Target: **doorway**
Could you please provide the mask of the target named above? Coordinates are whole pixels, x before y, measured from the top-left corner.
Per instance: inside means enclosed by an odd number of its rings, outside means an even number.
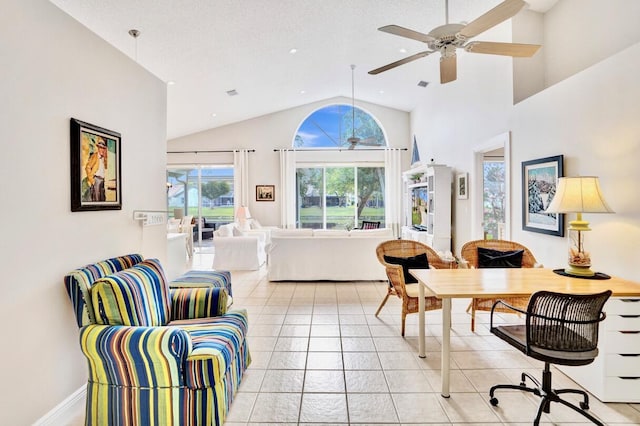
[[[474,194],[481,194],[475,198],[473,209],[473,236],[477,239],[502,239],[509,240],[511,235],[510,216],[510,133],[506,132],[493,138],[474,150]]]

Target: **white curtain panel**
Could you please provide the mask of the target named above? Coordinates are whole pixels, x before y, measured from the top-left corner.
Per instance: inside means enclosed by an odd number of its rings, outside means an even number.
[[[385,163],[385,218],[386,226],[393,229],[394,237],[397,238],[401,235],[402,218],[403,214],[402,209],[402,191],[403,187],[402,182],[401,155],[401,150],[397,149],[385,149],[384,153]]]
[[[249,205],[249,194],[248,165],[248,150],[240,149],[242,150],[234,150],[234,205],[236,212],[239,207]]]
[[[296,228],[296,166],[296,155],[295,151],[287,149],[279,149],[280,161],[280,182],[281,194],[280,198],[281,221],[281,227],[286,229],[289,228]]]

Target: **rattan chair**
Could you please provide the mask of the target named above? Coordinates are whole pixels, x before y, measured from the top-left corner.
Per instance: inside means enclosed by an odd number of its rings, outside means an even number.
[[[478,247],[502,251],[523,250],[522,263],[522,267],[527,268],[531,268],[536,266],[537,262],[535,258],[528,248],[518,243],[504,240],[476,240],[465,243],[462,247],[461,252],[461,256],[469,265],[469,267],[479,268],[478,255]],[[473,298],[467,311],[471,310],[471,331],[475,331],[475,315],[476,311],[491,311],[493,306],[497,299],[495,298]],[[523,309],[527,307],[529,297],[510,297],[502,299],[511,305]]]
[[[576,295],[542,291],[534,293],[531,297],[526,310],[515,308],[501,301],[496,302],[491,313],[490,332],[530,357],[545,362],[542,377],[542,383],[527,373],[522,373],[520,385],[502,384],[490,388],[490,403],[494,406],[498,406],[498,399],[493,396],[498,389],[514,389],[532,393],[542,398],[533,425],[539,425],[542,412],[550,413],[550,402],[558,402],[578,412],[596,424],[604,425],[587,411],[590,407],[587,392],[577,389],[553,389],[550,364],[577,366],[590,364],[598,354],[598,323],[607,317],[602,309],[612,292],[608,290],[602,293],[586,295]],[[517,325],[493,325],[494,312],[499,307],[526,315],[525,324]],[[583,400],[577,406],[559,397],[566,393],[573,393],[581,395]],[[536,387],[526,387],[526,379],[530,380]]]
[[[385,267],[387,276],[389,280],[389,284],[386,295],[380,305],[375,314],[377,316],[387,301],[390,295],[394,295],[402,299],[402,311],[401,336],[405,336],[405,322],[407,314],[418,312],[418,287],[418,283],[406,284],[402,265],[387,263],[383,256],[404,257],[402,258],[411,257],[422,254],[426,254],[430,268],[453,268],[457,267],[457,263],[444,260],[432,249],[428,246],[419,242],[411,240],[390,240],[379,244],[376,250],[377,257],[381,264]],[[425,297],[425,311],[432,310],[441,309],[442,305],[442,300],[431,296]]]

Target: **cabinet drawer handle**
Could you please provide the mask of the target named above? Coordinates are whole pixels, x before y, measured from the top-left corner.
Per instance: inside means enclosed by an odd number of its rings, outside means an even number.
[[[640,334],[640,331],[619,331],[620,333],[625,334]]]
[[[640,354],[618,354],[619,356],[626,357],[640,357]]]
[[[631,303],[640,302],[640,299],[618,299],[621,301],[627,303]]]
[[[625,380],[640,380],[640,377],[632,376],[619,376],[620,379]]]
[[[622,318],[640,318],[640,315],[618,315]]]

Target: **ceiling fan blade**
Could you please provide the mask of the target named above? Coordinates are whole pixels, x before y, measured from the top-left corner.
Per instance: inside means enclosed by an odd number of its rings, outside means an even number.
[[[467,38],[473,37],[493,27],[517,14],[526,4],[526,2],[522,0],[506,0],[481,16],[477,18],[465,26],[459,33],[461,35]]]
[[[378,28],[378,30],[391,34],[419,41],[426,43],[435,40],[432,36],[422,33],[403,27],[396,25],[389,25]]]
[[[534,55],[541,46],[539,45],[527,44],[511,43],[489,42],[477,41],[479,42],[471,42],[464,47],[466,51],[473,53],[478,53],[500,55],[516,57],[530,57]]]
[[[386,65],[370,71],[369,70],[368,74],[375,75],[380,73],[394,68],[401,65],[408,63],[426,56],[434,52],[432,51],[423,51],[405,58]]]
[[[440,72],[441,84],[444,84],[453,81],[457,79],[457,62],[455,54],[450,56],[442,56],[440,60]]]

